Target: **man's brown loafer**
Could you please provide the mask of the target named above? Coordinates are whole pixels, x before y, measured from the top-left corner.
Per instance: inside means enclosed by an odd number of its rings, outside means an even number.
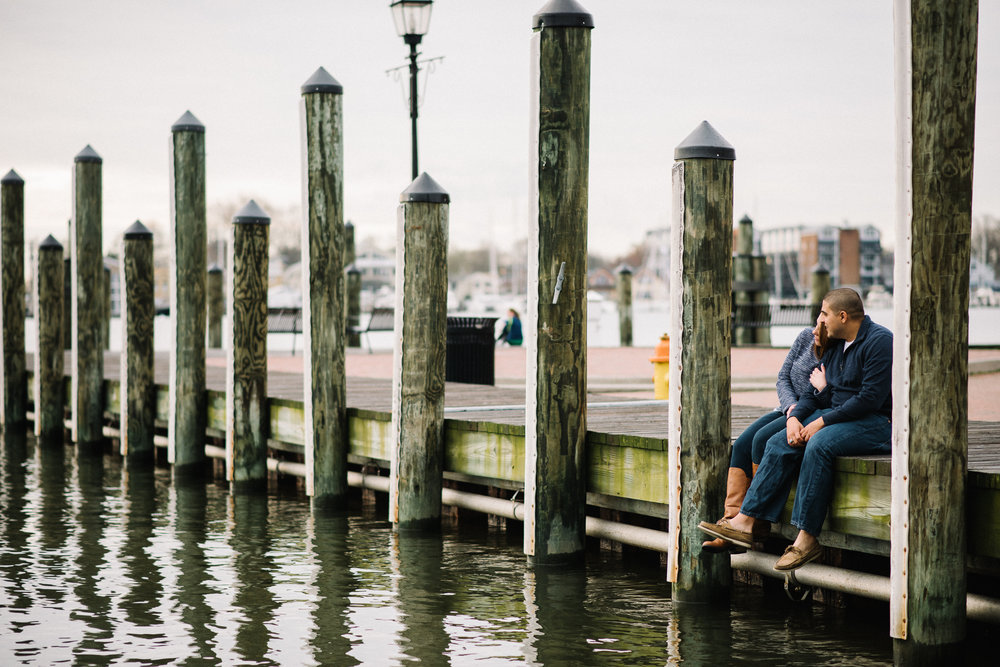
[[[796,569],[817,558],[822,554],[822,547],[818,542],[811,549],[803,550],[793,545],[788,546],[783,554],[774,565],[774,569],[778,571],[787,571]]]

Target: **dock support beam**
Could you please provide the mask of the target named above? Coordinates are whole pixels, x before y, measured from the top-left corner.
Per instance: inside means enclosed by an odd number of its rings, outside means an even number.
[[[723,596],[729,585],[729,560],[701,551],[703,536],[697,529],[698,521],[722,515],[730,445],[731,417],[730,321],[732,286],[733,162],[736,150],[705,121],[676,148],[673,172],[673,208],[670,298],[669,461],[670,549],[668,553],[668,578],[672,583],[672,598],[679,602],[706,602]]]
[[[10,170],[0,181],[0,230],[2,254],[2,287],[0,291],[0,312],[2,316],[2,339],[0,345],[2,352],[2,381],[0,387],[2,398],[2,411],[0,415],[0,422],[5,430],[24,427],[26,418],[27,386],[25,343],[24,222],[24,181],[14,170]]]
[[[137,221],[124,232],[122,247],[123,290],[122,307],[122,356],[119,403],[120,415],[120,451],[128,467],[154,464],[154,437],[156,406],[156,387],[154,381],[154,286],[153,235],[141,222]]]
[[[345,232],[343,218],[343,157],[342,86],[321,66],[302,87],[301,117],[304,127],[305,215],[302,228],[302,299],[304,342],[304,437],[307,493],[315,503],[344,508],[348,499],[347,460],[349,437],[347,427],[345,350],[346,322],[344,261]]]
[[[226,431],[226,450],[227,476],[232,492],[262,491],[266,488],[267,466],[267,441],[269,422],[267,387],[267,302],[270,217],[251,199],[234,217],[229,259],[228,304],[230,335],[227,346]]]
[[[90,448],[103,442],[103,412],[104,408],[103,377],[103,338],[102,331],[104,326],[102,232],[102,159],[89,144],[75,157],[74,174],[74,208],[71,228],[72,290],[72,338],[74,367],[72,377],[71,403],[73,414],[73,439],[79,447]]]
[[[528,269],[528,312],[526,337],[528,366],[526,387],[524,552],[532,564],[545,565],[580,561],[585,547],[586,453],[587,256],[591,37],[594,18],[574,0],[552,0],[533,17],[532,58],[532,135],[533,149]]]
[[[893,460],[891,532],[891,626],[896,664],[915,665],[960,662],[966,617],[966,503],[968,404],[968,374],[967,357],[971,216],[976,88],[978,9],[977,0],[896,0],[894,10],[896,65],[897,179],[893,393]]]
[[[442,478],[444,463],[444,402],[447,325],[447,266],[449,195],[425,171],[400,196],[397,230],[397,245],[394,362],[393,366],[389,517],[395,530],[436,530],[440,528]]]
[[[49,235],[38,245],[37,268],[35,275],[35,309],[37,336],[36,353],[34,357],[34,395],[35,417],[34,432],[42,443],[57,442],[61,445],[63,440],[65,401],[63,336],[64,276],[63,248],[53,236]]]
[[[170,274],[169,278],[171,339],[169,370],[168,458],[177,474],[200,473],[205,459],[203,441],[207,421],[206,384],[206,279],[207,247],[205,126],[188,110],[171,126],[171,185]]]
[[[618,270],[617,293],[617,299],[619,319],[620,347],[631,347],[633,343],[632,289],[632,271],[630,267],[624,265]]]

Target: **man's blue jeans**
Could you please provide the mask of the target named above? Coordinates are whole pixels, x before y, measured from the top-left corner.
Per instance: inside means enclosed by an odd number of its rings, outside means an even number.
[[[742,432],[733,444],[731,456],[730,467],[741,468],[746,474],[748,479],[752,477],[752,463],[760,463],[768,439],[779,431],[783,432],[785,427],[785,416],[778,410],[772,410],[756,420]]]
[[[858,420],[824,426],[802,447],[793,447],[788,444],[785,429],[768,438],[762,459],[740,510],[747,516],[773,522],[778,520],[787,498],[796,469],[799,473],[791,521],[793,525],[814,536],[819,536],[831,500],[835,459],[840,456],[884,454],[891,451],[891,424],[887,417],[874,415]],[[823,409],[815,412],[806,419],[804,424],[810,423],[831,410]]]

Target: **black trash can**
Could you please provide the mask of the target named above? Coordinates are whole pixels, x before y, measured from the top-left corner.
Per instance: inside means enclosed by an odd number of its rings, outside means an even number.
[[[494,366],[494,328],[497,317],[464,317],[448,316],[447,321],[446,381],[488,385],[493,385],[495,381]]]

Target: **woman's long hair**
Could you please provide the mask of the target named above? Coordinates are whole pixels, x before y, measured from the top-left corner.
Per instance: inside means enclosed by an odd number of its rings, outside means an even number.
[[[817,359],[822,359],[824,353],[828,343],[828,337],[826,328],[823,323],[817,323],[813,330],[814,336],[813,352]],[[818,344],[816,341],[815,335],[818,329]]]

